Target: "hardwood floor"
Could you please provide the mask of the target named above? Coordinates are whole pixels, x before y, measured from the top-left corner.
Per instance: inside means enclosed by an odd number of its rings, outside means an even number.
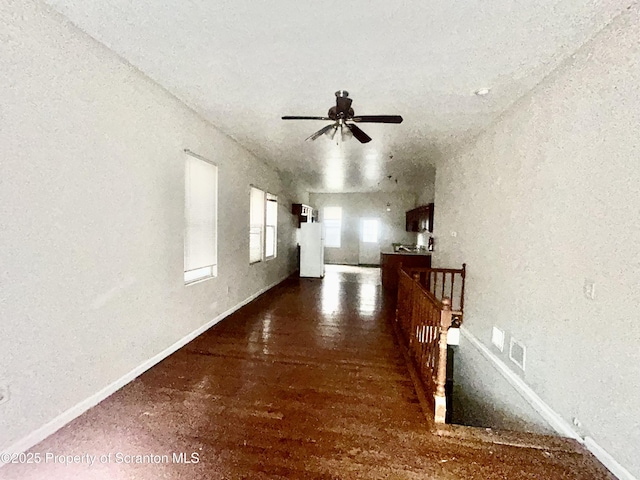
[[[522,448],[467,439],[441,437],[430,433],[403,359],[395,343],[389,319],[393,312],[381,293],[378,268],[329,267],[325,279],[291,279],[244,307],[31,450],[43,459],[38,465],[10,465],[0,469],[2,479],[86,479],[90,480],[175,479],[484,479],[613,479],[593,458],[567,448]],[[95,463],[56,464],[48,455],[96,455]],[[175,463],[172,455],[181,453],[194,463]],[[143,464],[121,463],[126,460],[147,461]]]

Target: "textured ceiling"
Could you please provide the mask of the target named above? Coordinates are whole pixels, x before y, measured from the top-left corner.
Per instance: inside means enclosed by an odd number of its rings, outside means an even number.
[[[310,191],[415,191],[434,174],[433,165],[490,124],[503,111],[634,0],[468,0],[396,1],[366,0],[303,2],[296,0],[260,1],[142,0],[44,0],[85,31],[103,43],[196,110],[254,154],[307,186]],[[363,146],[353,139],[337,146],[324,136],[311,143],[303,139],[329,122],[279,120],[282,115],[324,116],[335,101],[334,91],[348,89],[357,115],[398,114],[405,118],[401,125],[360,124],[374,140]],[[484,98],[472,93],[483,86],[492,89]]]

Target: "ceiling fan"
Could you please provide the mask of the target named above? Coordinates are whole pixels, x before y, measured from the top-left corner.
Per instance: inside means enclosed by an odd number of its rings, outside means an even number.
[[[403,118],[398,115],[363,115],[355,116],[354,111],[351,107],[352,101],[347,91],[343,90],[335,91],[336,101],[336,106],[330,108],[326,117],[296,116],[283,116],[282,120],[331,120],[333,123],[322,128],[307,138],[306,140],[314,140],[325,134],[329,136],[332,140],[336,137],[336,133],[340,131],[340,139],[351,134],[362,143],[369,143],[372,139],[366,133],[353,123],[346,122],[367,123],[393,123],[398,124],[402,122]]]

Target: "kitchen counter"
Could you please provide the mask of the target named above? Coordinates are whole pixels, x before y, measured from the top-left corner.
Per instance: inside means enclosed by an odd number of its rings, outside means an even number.
[[[395,295],[397,291],[398,279],[398,269],[401,264],[408,267],[423,268],[431,268],[431,258],[432,252],[427,251],[411,252],[394,252],[393,248],[381,250],[380,261],[382,276],[382,283],[385,293]]]
[[[419,256],[431,256],[433,252],[429,251],[409,252],[405,251],[401,251],[395,252],[391,249],[383,249],[382,251],[381,249],[381,254],[388,255],[398,255]]]

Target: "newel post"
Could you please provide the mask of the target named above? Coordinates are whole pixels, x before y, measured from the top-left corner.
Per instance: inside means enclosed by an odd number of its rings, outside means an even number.
[[[437,374],[436,383],[436,391],[434,395],[435,405],[434,419],[435,423],[445,423],[446,411],[446,395],[445,390],[447,367],[447,333],[452,322],[451,299],[445,297],[442,301],[442,309],[440,315],[439,353]]]

